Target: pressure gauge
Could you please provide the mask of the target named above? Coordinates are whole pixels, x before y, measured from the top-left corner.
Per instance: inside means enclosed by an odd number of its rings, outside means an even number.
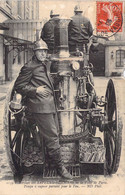
[[[80,67],[80,66],[79,62],[73,61],[72,63],[72,67],[74,70],[78,70]]]

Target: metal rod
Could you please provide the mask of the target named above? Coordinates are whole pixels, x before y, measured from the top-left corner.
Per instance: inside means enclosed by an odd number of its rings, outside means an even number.
[[[98,111],[96,110],[101,111],[103,109],[74,109],[70,108],[72,109],[59,110],[56,111],[59,112],[72,112],[76,111],[74,112],[82,111],[86,112],[93,111]]]

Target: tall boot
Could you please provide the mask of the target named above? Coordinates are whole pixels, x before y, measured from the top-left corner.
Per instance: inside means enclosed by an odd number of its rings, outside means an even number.
[[[74,179],[73,178],[73,176],[69,173],[65,167],[63,162],[62,159],[60,152],[61,151],[56,151],[52,158],[53,158],[53,160],[56,166],[58,175],[65,179],[70,180]]]

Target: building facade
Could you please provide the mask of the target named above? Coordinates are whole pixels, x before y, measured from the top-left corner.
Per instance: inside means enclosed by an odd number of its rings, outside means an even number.
[[[8,0],[4,1],[0,1],[0,12],[2,17],[5,17],[5,19],[39,19],[39,1],[37,0],[31,0],[29,1],[25,0],[21,1],[13,0]]]
[[[123,74],[123,72],[125,68],[125,42],[124,40],[120,40],[118,41],[109,41],[106,43],[105,54],[105,76],[122,76]]]
[[[104,43],[105,51],[104,49],[105,55],[105,59],[102,61],[105,61],[104,68],[103,76],[104,75],[109,77],[110,76],[122,76],[125,68],[125,13],[125,3],[124,1],[120,1],[121,4],[122,2],[122,13],[121,11],[122,17],[122,25],[121,30],[116,33],[106,41]],[[101,64],[100,65],[101,67]],[[102,65],[103,67],[103,64]]]
[[[16,69],[19,69],[19,66],[22,66],[26,60],[27,50],[26,50],[28,42],[32,42],[36,40],[37,29],[40,28],[39,15],[39,1],[37,0],[33,0],[27,1],[8,0],[6,1],[0,1],[0,70],[1,68],[0,77],[1,84],[3,80],[11,80],[16,77],[15,76]],[[39,22],[39,27],[38,25]]]

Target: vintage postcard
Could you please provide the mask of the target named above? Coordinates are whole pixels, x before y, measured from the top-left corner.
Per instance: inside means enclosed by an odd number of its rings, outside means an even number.
[[[58,194],[77,195],[96,195],[100,194],[111,195],[125,195],[125,130],[124,132],[125,111],[125,4],[124,0],[51,0],[0,0],[0,114],[0,195],[7,195],[16,194],[30,195],[45,194],[54,195]]]

